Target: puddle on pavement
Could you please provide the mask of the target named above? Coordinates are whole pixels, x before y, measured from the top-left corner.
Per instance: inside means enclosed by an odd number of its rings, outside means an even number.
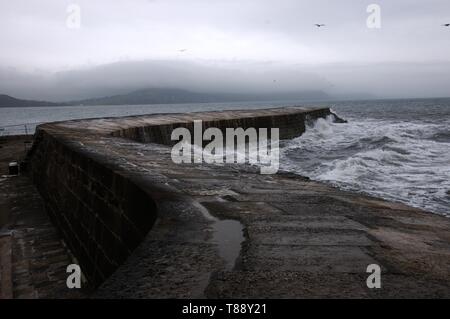
[[[238,220],[221,220],[211,215],[209,211],[204,206],[197,202],[193,204],[201,211],[205,218],[212,221],[213,237],[213,242],[217,244],[220,257],[224,260],[226,264],[225,266],[226,270],[230,271],[234,268],[236,261],[240,254],[242,244],[245,239],[243,232],[244,227]]]
[[[212,225],[214,232],[213,237],[213,241],[218,244],[219,253],[226,262],[226,270],[230,271],[234,268],[236,261],[240,254],[241,248],[241,244],[245,239],[243,235],[243,225],[239,221],[233,220],[218,220]]]

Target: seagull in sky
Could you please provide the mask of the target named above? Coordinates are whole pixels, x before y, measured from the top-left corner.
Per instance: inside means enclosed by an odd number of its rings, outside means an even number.
[[[448,23],[446,24],[441,25],[445,27],[450,27],[450,23]]]
[[[321,28],[319,27],[323,27],[326,25],[324,24],[315,24],[316,27]]]

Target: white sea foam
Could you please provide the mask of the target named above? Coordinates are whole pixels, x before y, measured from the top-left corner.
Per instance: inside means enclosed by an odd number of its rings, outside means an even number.
[[[306,132],[300,137],[287,142],[282,151],[282,162],[283,168],[309,177],[313,179],[332,183],[342,188],[360,191],[388,199],[402,202],[434,212],[450,216],[450,197],[447,193],[450,188],[450,143],[433,140],[433,136],[438,132],[445,132],[446,127],[440,124],[414,122],[384,121],[370,119],[350,121],[346,124],[333,123],[332,118],[318,120],[307,128]]]

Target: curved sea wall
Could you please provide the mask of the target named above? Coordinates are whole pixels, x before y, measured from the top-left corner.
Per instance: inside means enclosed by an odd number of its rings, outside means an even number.
[[[333,115],[337,121],[344,121],[335,115],[327,108],[309,109],[308,111],[292,112],[292,108],[280,108],[262,112],[259,110],[242,112],[236,111],[198,113],[197,121],[202,119],[203,131],[210,127],[218,128],[224,133],[226,128],[243,128],[244,130],[248,128],[279,128],[280,139],[290,139],[301,135],[305,130],[305,126],[308,121]],[[142,143],[154,143],[166,145],[173,145],[177,141],[171,141],[171,134],[173,130],[179,127],[186,127],[193,135],[194,125],[191,119],[190,121],[186,121],[164,124],[141,126],[134,126],[125,128],[112,132],[112,136],[129,138]],[[291,113],[286,111],[291,109]],[[240,116],[236,117],[237,112]]]
[[[154,143],[171,146],[170,134],[175,127],[186,127],[193,130],[193,120],[202,120],[204,128],[215,127],[222,129],[241,127],[268,128],[279,127],[281,139],[293,138],[304,133],[306,120],[327,116],[332,114],[328,108],[314,109],[294,107],[262,110],[210,112],[183,114],[163,114],[100,119],[79,120],[44,124],[37,127],[33,146],[29,153],[25,164],[32,179],[46,204],[47,212],[82,269],[83,273],[91,286],[96,287],[106,280],[127,258],[142,241],[158,219],[162,207],[167,200],[184,199],[182,194],[165,183],[157,173],[149,174],[115,152],[115,145],[126,143]]]
[[[31,177],[45,202],[47,213],[82,268],[83,274],[94,287],[105,279],[127,258],[130,253],[142,240],[155,221],[157,214],[156,205],[151,196],[124,174],[108,164],[102,157],[91,154],[40,128],[36,132],[36,143],[29,157],[28,168]]]

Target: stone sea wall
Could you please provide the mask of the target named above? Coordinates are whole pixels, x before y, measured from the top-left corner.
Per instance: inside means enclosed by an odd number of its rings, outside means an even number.
[[[219,128],[224,134],[226,128],[241,128],[245,129],[250,128],[279,128],[280,139],[290,139],[299,136],[304,132],[307,121],[325,117],[333,114],[338,121],[343,121],[335,115],[327,108],[322,108],[304,112],[283,114],[255,116],[244,115],[239,118],[226,118],[210,119],[211,115],[202,120],[203,130],[212,127]],[[179,122],[177,123],[131,127],[119,130],[112,133],[113,136],[129,138],[144,143],[155,143],[167,145],[173,145],[177,141],[171,141],[171,134],[174,129],[180,127],[184,127],[189,129],[193,135],[194,122]]]
[[[280,128],[280,139],[292,138],[303,134],[307,120],[327,116],[332,114],[328,108],[307,110],[291,108],[287,109],[260,110],[248,111],[244,114],[232,111],[199,113],[195,115],[143,116],[109,119],[102,121],[98,119],[44,124],[37,127],[34,144],[27,157],[26,166],[29,174],[45,202],[47,212],[81,267],[84,274],[91,286],[96,287],[112,274],[127,258],[141,242],[157,220],[158,214],[158,206],[164,196],[171,196],[171,192],[159,184],[148,179],[141,180],[138,173],[134,173],[118,165],[118,159],[111,154],[95,151],[86,146],[104,138],[107,143],[125,138],[133,140],[129,142],[154,143],[171,145],[170,136],[173,129],[181,126],[193,129],[192,119],[202,119],[204,127],[217,127],[223,130],[228,127]]]
[[[142,240],[156,219],[156,205],[152,199],[143,189],[132,182],[127,177],[102,163],[101,158],[93,158],[91,154],[81,152],[43,130],[39,128],[36,133],[36,141],[28,163],[28,169],[31,177],[45,202],[47,213],[60,232],[66,243],[82,268],[84,274],[91,286],[96,286],[105,280],[128,256]]]

